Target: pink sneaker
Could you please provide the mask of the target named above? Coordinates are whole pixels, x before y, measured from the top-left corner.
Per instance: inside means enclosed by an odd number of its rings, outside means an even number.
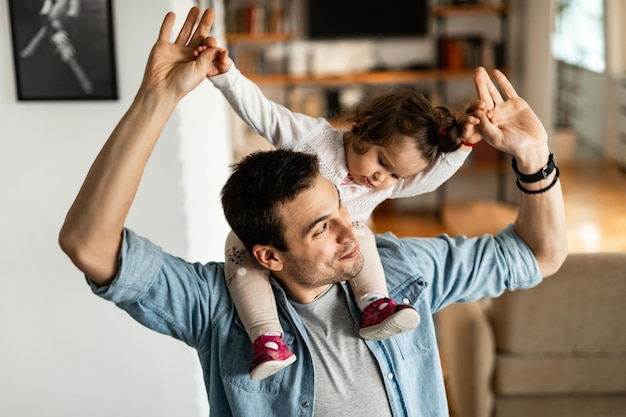
[[[400,304],[389,298],[382,298],[373,302],[366,307],[363,313],[363,317],[359,334],[363,339],[376,340],[380,340],[385,339],[394,335],[408,331],[416,327],[420,321],[420,316],[412,306]]]
[[[253,343],[254,357],[249,368],[249,372],[251,380],[260,380],[272,375],[296,361],[296,355],[293,354],[285,343],[280,335],[261,335]]]

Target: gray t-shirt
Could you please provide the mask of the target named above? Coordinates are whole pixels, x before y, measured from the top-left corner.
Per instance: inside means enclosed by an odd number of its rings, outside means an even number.
[[[314,416],[331,416],[392,416],[381,373],[374,357],[364,341],[358,334],[359,328],[351,316],[346,299],[346,295],[338,285],[332,285],[330,289],[308,304],[292,303],[302,320],[311,341],[311,351],[315,372],[315,393]]]

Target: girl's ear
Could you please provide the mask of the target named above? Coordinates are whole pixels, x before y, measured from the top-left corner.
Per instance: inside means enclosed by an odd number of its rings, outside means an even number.
[[[256,244],[252,249],[252,253],[257,260],[261,266],[271,271],[280,271],[283,269],[284,265],[281,259],[277,254],[274,248],[270,246]]]

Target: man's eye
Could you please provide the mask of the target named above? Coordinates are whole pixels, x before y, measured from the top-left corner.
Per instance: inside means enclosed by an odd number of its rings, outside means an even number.
[[[313,236],[317,236],[322,234],[323,233],[327,230],[327,225],[325,222],[313,235]]]

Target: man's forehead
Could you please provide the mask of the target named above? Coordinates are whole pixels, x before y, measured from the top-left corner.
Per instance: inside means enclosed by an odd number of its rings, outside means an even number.
[[[282,204],[281,209],[282,214],[287,222],[287,225],[305,233],[312,227],[329,216],[336,211],[339,205],[339,193],[335,185],[319,174],[310,188],[302,192],[292,201],[286,202]]]
[[[322,206],[332,203],[336,204],[338,193],[337,187],[319,173],[310,187],[300,193],[291,201],[284,202],[283,207],[291,209],[320,204]]]

